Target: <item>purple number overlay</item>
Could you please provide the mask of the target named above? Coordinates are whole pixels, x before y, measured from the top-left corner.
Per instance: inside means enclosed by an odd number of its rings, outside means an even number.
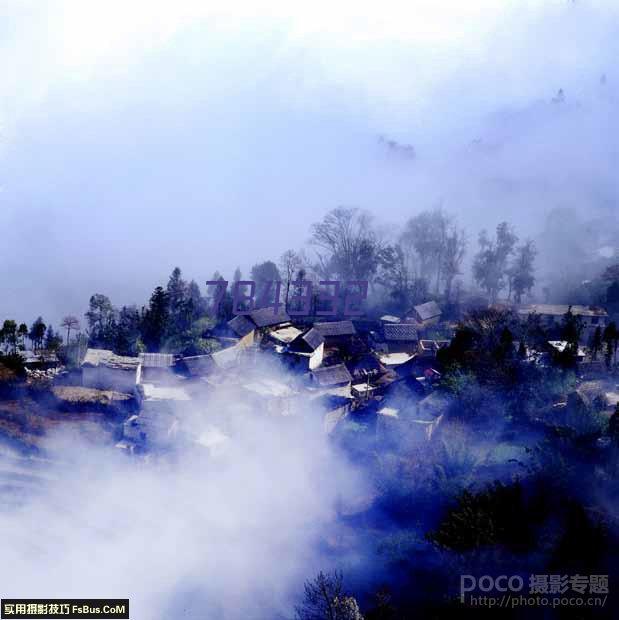
[[[287,303],[281,302],[282,281],[267,281],[259,292],[255,281],[241,280],[232,284],[232,314],[237,315],[247,315],[257,308],[272,307],[274,312],[278,313],[285,308],[290,316],[307,316],[311,314],[313,306],[317,316],[336,316],[341,302],[341,282],[336,280],[319,281],[319,286],[327,288],[314,291],[314,284],[308,280],[291,281],[287,289]],[[368,289],[368,281],[355,280],[343,282],[346,293],[343,302],[343,316],[362,316],[362,302],[367,299]],[[228,281],[222,279],[206,282],[207,287],[215,287],[212,303],[215,314],[219,313],[228,288]]]

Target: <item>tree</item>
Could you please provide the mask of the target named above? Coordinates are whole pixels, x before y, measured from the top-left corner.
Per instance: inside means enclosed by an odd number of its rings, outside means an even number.
[[[616,356],[619,339],[619,332],[615,322],[611,321],[606,327],[602,335],[602,339],[606,346],[606,352],[605,356],[607,367],[610,368],[616,361]]]
[[[496,302],[499,294],[505,287],[506,281],[508,262],[518,239],[507,222],[502,222],[497,226],[495,239],[490,239],[486,231],[482,231],[479,236],[479,243],[480,249],[474,258],[473,269],[473,274],[478,285],[488,293],[491,303]]]
[[[583,328],[582,320],[578,316],[573,314],[571,305],[563,318],[561,328],[561,338],[568,343],[561,354],[561,360],[564,366],[570,367],[575,365],[578,352],[578,347]]]
[[[593,361],[597,360],[597,357],[602,348],[603,341],[602,338],[602,332],[600,326],[597,326],[592,337],[590,345],[591,353],[591,357]]]
[[[510,296],[513,291],[515,303],[520,304],[523,294],[531,291],[535,283],[534,270],[534,262],[537,252],[534,242],[532,240],[528,240],[516,248],[513,262],[508,271]]]
[[[112,347],[114,338],[116,312],[109,298],[102,294],[94,294],[89,301],[89,309],[85,315],[87,320],[90,345],[98,347]]]
[[[10,353],[14,354],[17,352],[18,336],[18,332],[17,323],[13,320],[5,320],[1,331],[2,333],[2,340],[7,346]]]
[[[18,328],[17,335],[18,335],[19,343],[20,348],[24,349],[25,347],[25,340],[28,335],[29,332],[28,327],[25,323],[21,323]]]
[[[463,230],[459,230],[453,225],[447,234],[442,255],[442,260],[441,269],[443,278],[445,282],[445,290],[444,292],[446,301],[450,303],[453,283],[456,276],[460,274],[461,265],[466,252],[467,242],[466,234]]]
[[[387,289],[392,302],[389,306],[389,310],[397,313],[403,313],[410,309],[412,304],[411,295],[411,275],[409,271],[404,251],[400,244],[384,246],[381,251],[379,257],[379,267],[376,281]]]
[[[204,316],[207,311],[207,306],[206,301],[202,295],[199,286],[195,280],[191,280],[188,286],[187,294],[188,300],[188,310],[192,320],[194,321]]]
[[[219,293],[216,286],[212,285],[207,290],[207,305],[211,314],[217,321],[219,323],[227,321],[232,318],[232,312],[233,298],[228,285],[226,288],[220,303],[215,307],[215,302],[218,297]],[[210,280],[213,281],[223,281],[225,280],[219,271],[215,271]]]
[[[62,339],[59,334],[56,333],[51,325],[49,325],[46,330],[45,335],[45,349],[52,351],[57,351],[62,344]]]
[[[255,300],[257,305],[263,300],[267,306],[274,303],[277,283],[281,279],[279,271],[274,262],[270,260],[254,265],[251,270],[251,279],[255,284]],[[268,295],[265,294],[269,285],[271,288]]]
[[[424,211],[409,220],[401,237],[401,241],[406,245],[413,248],[418,258],[420,266],[420,275],[426,278],[429,282],[435,279],[435,287],[438,291],[445,264],[444,257],[450,225],[449,216],[440,208],[429,211]],[[451,249],[457,253],[458,249],[456,245],[456,247]]]
[[[301,256],[293,250],[288,250],[282,254],[279,261],[280,272],[283,276],[285,283],[285,301],[286,307],[288,306],[290,287],[296,273],[301,267],[303,263]]]
[[[139,310],[134,306],[123,306],[119,312],[115,335],[114,350],[118,355],[136,356],[142,347],[140,338],[141,334],[141,325],[142,321]]]
[[[175,267],[171,274],[166,288],[169,316],[168,329],[169,335],[175,335],[183,331],[188,328],[191,321],[190,310],[187,305],[188,299],[187,295],[188,291],[188,287],[186,282],[182,277],[182,273],[180,267]]]
[[[43,321],[42,317],[39,316],[34,322],[30,328],[29,337],[33,344],[33,348],[35,351],[39,349],[43,348],[43,344],[46,331],[46,326]]]
[[[234,272],[233,278],[233,282],[235,282],[235,283],[243,279],[241,269],[240,271],[240,267],[237,266]]]
[[[319,263],[318,268],[321,276],[325,278],[338,277],[342,280],[369,280],[378,267],[378,257],[380,249],[380,244],[372,225],[372,219],[369,214],[356,208],[349,208],[339,207],[329,212],[321,222],[313,224],[310,243],[321,250],[317,255]]]
[[[321,571],[314,579],[305,583],[304,588],[304,599],[302,604],[296,608],[296,620],[363,620],[356,600],[352,597],[346,595],[343,586],[343,578],[341,572],[335,571],[331,574],[326,574]]]
[[[389,245],[382,248],[379,254],[379,265],[376,282],[387,289],[390,298],[389,311],[397,313],[406,313],[413,305],[427,301],[429,296],[429,285],[427,279],[417,276],[410,271],[409,264],[401,243]]]
[[[619,403],[617,403],[615,407],[615,411],[611,416],[608,423],[608,435],[617,446],[619,446]]]
[[[80,325],[79,320],[74,315],[68,315],[63,318],[61,323],[61,327],[65,328],[67,332],[67,336],[66,343],[68,347],[70,341],[70,337],[71,331],[77,331],[80,329]]]
[[[151,296],[148,309],[145,312],[142,324],[142,332],[145,345],[149,351],[155,352],[159,351],[164,337],[168,329],[169,313],[168,293],[160,286],[158,285]]]

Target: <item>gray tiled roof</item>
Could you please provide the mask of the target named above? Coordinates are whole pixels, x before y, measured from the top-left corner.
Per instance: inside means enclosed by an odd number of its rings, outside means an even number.
[[[174,365],[174,354],[154,353],[141,353],[139,357],[142,364],[143,368],[166,368]]]
[[[414,306],[414,310],[422,321],[425,321],[434,317],[442,315],[441,309],[435,301],[430,301],[420,305]]]
[[[252,332],[255,328],[255,324],[248,318],[244,315],[238,315],[231,319],[227,324],[230,329],[241,338]]]
[[[385,339],[388,341],[414,341],[418,340],[418,334],[415,325],[411,324],[385,324],[384,329]]]
[[[262,308],[252,311],[249,316],[256,326],[260,328],[290,322],[290,317],[284,310],[280,310],[275,314],[273,307],[271,307]]]
[[[344,364],[339,364],[337,365],[315,369],[312,373],[314,380],[321,386],[327,386],[343,384],[352,382],[352,378],[348,370]]]
[[[291,344],[291,349],[295,351],[302,351],[306,350],[315,351],[324,342],[324,338],[318,330],[312,327],[310,330],[296,338]]]
[[[314,328],[319,331],[322,336],[326,337],[355,335],[356,331],[352,321],[348,320],[343,321],[323,322],[314,323]]]

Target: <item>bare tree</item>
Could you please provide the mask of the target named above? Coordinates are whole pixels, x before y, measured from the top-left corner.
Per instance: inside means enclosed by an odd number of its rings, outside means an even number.
[[[313,225],[311,243],[323,252],[317,252],[319,262],[318,269],[322,277],[329,277],[336,275],[345,280],[368,280],[377,270],[380,244],[377,234],[373,228],[371,215],[356,208],[350,208],[338,207],[327,214],[322,221]]]
[[[68,347],[70,343],[70,335],[71,331],[77,331],[80,329],[80,325],[79,321],[76,316],[71,315],[67,315],[62,319],[61,326],[67,330],[67,338],[66,343]]]
[[[286,307],[288,306],[290,286],[297,272],[302,266],[303,262],[301,256],[293,250],[288,250],[281,255],[279,262],[280,272],[285,279],[286,288],[285,291],[285,301]]]
[[[314,579],[305,583],[304,590],[304,598],[302,604],[296,608],[296,620],[363,620],[356,600],[352,597],[346,595],[343,586],[343,577],[341,572],[335,571],[331,574],[326,574],[321,571]]]
[[[464,230],[460,230],[452,226],[446,236],[444,250],[442,258],[442,273],[445,284],[445,297],[447,302],[450,302],[453,283],[455,277],[461,274],[460,268],[466,251],[467,243],[467,239]]]
[[[420,276],[425,277],[429,282],[434,278],[436,291],[439,289],[444,263],[443,257],[446,249],[446,245],[450,224],[450,218],[440,207],[430,211],[424,211],[413,217],[408,221],[400,239],[404,247],[412,248],[416,254],[420,268]]]

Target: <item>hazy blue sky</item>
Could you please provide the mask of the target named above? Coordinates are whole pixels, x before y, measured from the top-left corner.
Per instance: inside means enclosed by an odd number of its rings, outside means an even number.
[[[560,203],[590,210],[616,211],[617,173],[616,59],[619,52],[616,3],[599,1],[455,1],[409,2],[315,2],[296,9],[290,3],[204,2],[0,2],[0,220],[2,239],[0,316],[30,321],[39,313],[54,321],[67,312],[81,315],[92,292],[107,293],[116,304],[143,302],[176,264],[202,284],[217,269],[229,275],[237,264],[246,272],[254,261],[277,258],[287,248],[305,244],[310,224],[340,203],[368,208],[387,224],[400,224],[413,213],[441,201],[472,233],[507,216],[527,232],[539,229],[537,217]],[[396,158],[376,140],[381,134],[416,147],[415,161]],[[550,103],[560,87],[566,92],[564,105]]]

